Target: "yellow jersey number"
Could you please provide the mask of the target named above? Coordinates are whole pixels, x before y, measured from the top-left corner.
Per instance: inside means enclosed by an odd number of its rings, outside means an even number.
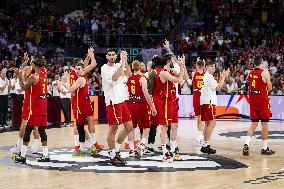
[[[131,93],[134,94],[135,94],[135,80],[131,80]]]
[[[201,89],[203,85],[203,81],[197,81],[197,85],[198,89]]]

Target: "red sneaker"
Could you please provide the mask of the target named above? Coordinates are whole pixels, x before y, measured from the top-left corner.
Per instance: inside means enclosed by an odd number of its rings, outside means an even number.
[[[128,143],[125,143],[124,145],[124,149],[130,149],[130,147]]]
[[[80,146],[74,146],[75,153],[76,151],[77,153],[80,148]]]
[[[95,145],[94,145],[97,150],[101,150],[105,147],[103,145],[99,144],[96,142]]]

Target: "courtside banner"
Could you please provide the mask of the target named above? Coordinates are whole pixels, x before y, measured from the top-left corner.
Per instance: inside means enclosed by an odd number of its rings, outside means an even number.
[[[249,118],[250,111],[249,104],[249,99],[247,95],[217,95],[217,104],[216,108],[217,118],[229,118],[227,119],[236,118]],[[179,100],[179,117],[184,118],[189,118],[194,116],[194,112],[192,99],[192,95],[180,95]],[[270,96],[270,100],[272,109],[272,118],[270,119],[284,120],[284,96]]]

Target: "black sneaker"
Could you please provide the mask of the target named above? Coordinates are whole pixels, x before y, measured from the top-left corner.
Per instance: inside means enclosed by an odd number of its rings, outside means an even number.
[[[36,162],[50,162],[50,160],[49,156],[42,156],[36,160],[38,161]]]
[[[249,147],[246,143],[243,148],[243,155],[245,156],[249,155]]]
[[[17,156],[12,156],[11,158],[14,162],[19,163],[26,163],[26,157],[24,157],[20,155],[15,155]]]
[[[261,155],[271,155],[275,154],[275,151],[271,150],[267,147],[267,149],[266,150],[262,149],[261,151]]]
[[[182,156],[179,152],[179,148],[177,146],[174,151],[174,160],[182,160]]]
[[[126,161],[122,159],[119,152],[116,152],[116,156],[114,158],[110,159],[110,163],[115,166],[125,166],[126,165]]]
[[[216,152],[217,151],[213,149],[209,146],[211,145],[208,145],[205,147],[202,146],[200,151],[203,153],[211,154],[215,154]]]
[[[143,154],[148,155],[154,155],[155,152],[153,148],[146,147],[145,149],[145,153]]]

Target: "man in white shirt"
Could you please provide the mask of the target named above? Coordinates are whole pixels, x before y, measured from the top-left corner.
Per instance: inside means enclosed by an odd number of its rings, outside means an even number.
[[[205,122],[205,126],[203,131],[204,135],[204,139],[201,142],[202,146],[201,148],[201,152],[211,154],[215,154],[216,150],[212,149],[209,144],[208,142],[212,134],[214,128],[216,124],[215,115],[216,117],[216,111],[215,107],[217,104],[217,98],[216,91],[222,90],[221,89],[224,83],[224,79],[229,75],[230,71],[228,68],[225,72],[225,70],[222,71],[220,75],[220,79],[218,82],[214,79],[213,75],[215,71],[215,63],[211,60],[207,60],[206,65],[207,72],[204,74],[203,81],[203,86],[201,90],[200,102],[201,108],[201,120]]]
[[[7,114],[8,108],[8,88],[9,82],[6,76],[6,72],[2,70],[1,72],[0,70],[0,127],[5,127],[3,126],[7,124],[6,121]]]
[[[68,85],[66,80],[65,85],[59,85],[56,87],[59,93],[61,101],[61,109],[64,115],[64,122],[66,127],[70,127],[71,125],[71,100],[70,102],[71,97],[71,93],[68,93],[68,91],[66,87]]]
[[[52,83],[52,96],[55,97],[60,97],[60,92],[58,90],[60,82],[60,77],[57,73],[57,75],[55,75],[55,79]]]
[[[130,68],[127,62],[127,51],[121,51],[120,55],[121,63],[114,63],[117,57],[115,49],[108,49],[106,57],[108,62],[101,67],[102,85],[105,97],[105,101],[107,108],[109,128],[108,136],[107,140],[110,152],[109,151],[112,165],[125,165],[126,163],[121,157],[119,151],[120,146],[123,142],[127,135],[132,131],[133,127],[131,115],[127,106],[126,102],[129,96],[128,89],[126,84],[127,80],[127,76],[131,74]],[[120,133],[115,143],[115,136],[119,125],[124,124],[124,129]]]

